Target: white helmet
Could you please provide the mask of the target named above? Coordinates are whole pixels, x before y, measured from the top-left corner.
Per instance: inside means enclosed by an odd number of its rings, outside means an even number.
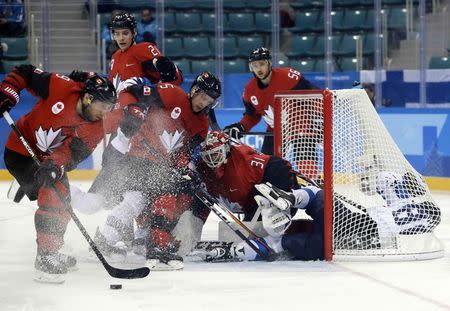
[[[201,145],[201,157],[206,164],[211,168],[216,168],[220,166],[226,162],[228,154],[230,151],[229,136],[224,133],[220,131],[210,131],[205,140]]]

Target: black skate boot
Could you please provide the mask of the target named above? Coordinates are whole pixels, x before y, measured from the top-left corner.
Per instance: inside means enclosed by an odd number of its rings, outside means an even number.
[[[45,283],[53,283],[60,284],[64,282],[66,275],[68,271],[67,267],[64,263],[59,260],[59,253],[55,252],[55,253],[44,252],[38,250],[35,261],[35,275],[34,280],[38,282]]]

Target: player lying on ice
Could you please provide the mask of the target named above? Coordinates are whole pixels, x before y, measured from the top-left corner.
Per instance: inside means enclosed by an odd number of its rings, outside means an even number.
[[[110,210],[105,224],[100,226],[94,239],[105,256],[123,258],[127,253],[127,249],[116,243],[121,242],[133,242],[133,249],[146,258],[149,268],[163,270],[183,268],[182,258],[177,253],[180,244],[171,233],[183,213],[191,208],[194,203],[190,182],[182,177],[192,156],[206,136],[208,129],[207,111],[214,106],[221,93],[220,81],[209,72],[203,72],[197,76],[192,85],[188,95],[180,87],[165,83],[160,83],[153,87],[138,84],[131,86],[128,90],[135,97],[136,103],[128,106],[125,117],[122,121],[117,136],[111,143],[116,151],[126,155],[126,160],[121,162],[121,166],[114,169],[115,189],[124,199]],[[73,207],[90,205],[81,200]],[[137,231],[133,231],[133,221],[137,223]]]
[[[257,209],[261,209],[262,225],[267,234],[262,239],[275,253],[284,253],[293,260],[323,260],[323,233],[324,229],[323,212],[324,207],[323,190],[313,186],[301,186],[298,181],[296,172],[292,170],[290,163],[280,158],[259,153],[248,146],[239,144],[230,144],[230,137],[219,131],[214,131],[209,133],[201,148],[201,157],[203,161],[199,164],[198,170],[210,194],[225,201],[239,205],[244,214],[244,221],[252,219]],[[431,231],[439,222],[439,211],[434,204],[421,197],[425,192],[425,185],[410,174],[399,174],[384,172],[379,172],[377,176],[376,191],[385,201],[385,205],[365,210],[354,202],[338,194],[334,195],[334,222],[336,231],[343,234],[334,237],[336,244],[349,249],[375,249],[380,247],[380,236],[397,234],[416,234]],[[235,258],[243,260],[258,260],[263,259],[246,243],[206,243],[192,253],[210,261],[229,260]],[[313,220],[313,229],[308,231],[292,230],[287,231],[292,222],[292,218],[298,209],[303,209]],[[263,254],[268,254],[267,246],[255,239],[253,242]]]
[[[66,172],[72,170],[82,161],[88,157],[103,137],[103,126],[102,119],[112,108],[116,100],[115,88],[110,81],[97,75],[92,75],[83,83],[78,83],[63,75],[45,72],[31,65],[20,65],[7,75],[0,86],[0,113],[10,110],[19,100],[20,91],[26,89],[40,98],[30,112],[19,119],[16,125],[41,162],[40,167],[36,164],[15,133],[11,131],[6,143],[4,157],[6,167],[19,183],[24,192],[31,201],[37,200],[38,208],[35,214],[35,226],[37,234],[37,254],[35,262],[36,280],[44,282],[63,282],[68,269],[75,267],[76,259],[59,252],[70,217],[69,213],[56,193],[55,188],[66,197],[70,198],[68,191],[69,186]]]

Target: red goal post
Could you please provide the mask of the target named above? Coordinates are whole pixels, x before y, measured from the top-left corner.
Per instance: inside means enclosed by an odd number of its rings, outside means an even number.
[[[347,90],[308,90],[279,92],[275,94],[274,121],[274,154],[290,161],[293,167],[303,175],[324,187],[324,238],[325,256],[327,260],[411,260],[437,258],[443,256],[443,246],[433,233],[433,229],[440,223],[440,210],[436,205],[422,177],[407,161],[389,134],[364,90],[356,89]]]

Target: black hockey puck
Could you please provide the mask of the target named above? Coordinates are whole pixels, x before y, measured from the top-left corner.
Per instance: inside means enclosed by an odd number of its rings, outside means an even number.
[[[110,289],[122,289],[122,285],[120,284],[110,284]]]

